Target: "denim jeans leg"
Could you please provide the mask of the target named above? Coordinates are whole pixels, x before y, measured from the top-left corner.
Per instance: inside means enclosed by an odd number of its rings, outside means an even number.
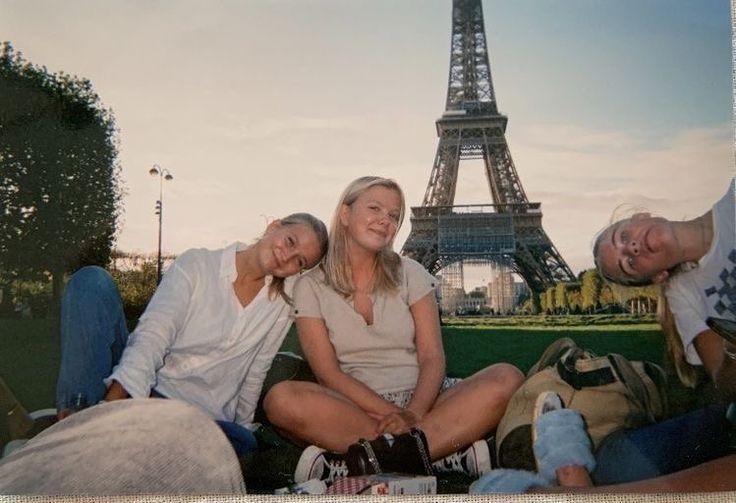
[[[223,420],[217,420],[216,422],[229,441],[238,456],[241,456],[257,449],[258,444],[253,432],[237,423]]]
[[[66,285],[62,299],[61,322],[61,359],[56,394],[56,405],[59,410],[71,406],[76,395],[82,393],[88,405],[96,403],[103,398],[106,391],[103,379],[109,376],[113,367],[118,363],[127,342],[128,332],[121,299],[117,288],[111,276],[102,268],[95,266],[87,266],[73,274]]]
[[[726,406],[722,404],[714,404],[664,421],[633,430],[620,430],[609,435],[601,444],[595,454],[597,466],[591,475],[595,485],[615,484],[652,478],[685,469],[725,455],[728,453],[730,424],[726,417]]]

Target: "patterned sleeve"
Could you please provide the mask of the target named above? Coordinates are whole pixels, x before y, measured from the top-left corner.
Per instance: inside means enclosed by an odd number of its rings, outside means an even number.
[[[295,308],[294,314],[296,318],[323,318],[320,301],[319,285],[317,279],[310,274],[308,274],[298,279],[294,288],[294,295],[293,297]]]
[[[408,295],[408,305],[412,305],[435,289],[437,282],[436,278],[430,274],[426,269],[417,262],[406,257],[402,257],[402,262],[404,279],[403,280],[407,289]]]

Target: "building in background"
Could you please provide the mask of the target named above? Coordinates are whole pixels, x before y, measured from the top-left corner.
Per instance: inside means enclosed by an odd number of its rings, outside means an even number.
[[[491,280],[488,284],[488,296],[490,300],[490,307],[495,314],[507,314],[513,312],[516,305],[517,297],[513,273],[509,267],[494,263],[491,266]]]

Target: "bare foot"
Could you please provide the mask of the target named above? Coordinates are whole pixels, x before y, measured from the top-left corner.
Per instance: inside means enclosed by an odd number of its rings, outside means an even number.
[[[58,411],[57,416],[57,420],[60,421],[71,415],[77,411],[73,410],[75,409],[65,408]]]
[[[588,472],[583,466],[572,465],[563,467],[556,470],[557,479],[560,486],[567,487],[588,487],[593,486],[593,483]]]

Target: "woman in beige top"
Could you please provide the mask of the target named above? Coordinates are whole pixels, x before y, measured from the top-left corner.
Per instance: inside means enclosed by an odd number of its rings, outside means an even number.
[[[497,425],[511,396],[523,381],[523,374],[512,365],[498,362],[461,381],[445,378],[445,365],[435,293],[435,280],[416,262],[392,251],[393,240],[402,221],[405,207],[402,190],[393,180],[377,177],[362,177],[351,183],[340,198],[331,224],[329,249],[321,267],[301,278],[295,289],[296,321],[300,343],[319,383],[288,381],[277,384],[267,394],[264,405],[270,421],[291,439],[309,446],[302,454],[294,476],[297,482],[315,478],[331,481],[340,476],[392,471],[420,473],[451,469],[476,476],[490,469],[490,455],[484,436]]]

